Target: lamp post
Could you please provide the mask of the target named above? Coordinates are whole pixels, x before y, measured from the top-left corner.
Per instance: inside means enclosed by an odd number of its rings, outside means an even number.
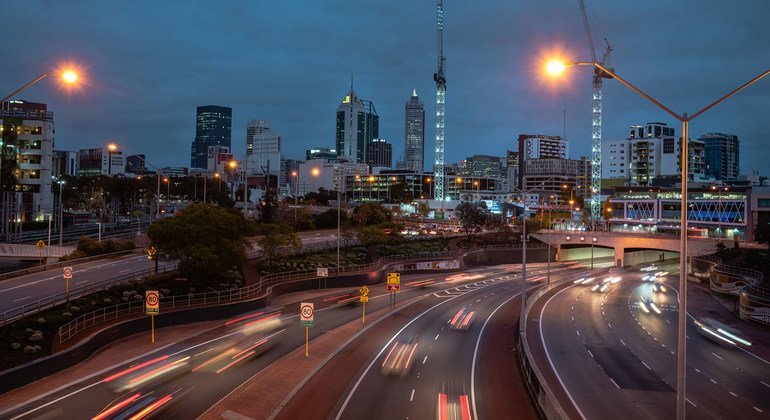
[[[60,179],[56,181],[59,185],[59,195],[58,199],[59,209],[59,246],[62,246],[63,240],[63,217],[62,194],[62,190],[63,186],[67,181]]]
[[[552,212],[553,200],[554,196],[552,195],[548,197],[550,198],[550,202],[548,205],[548,218],[549,222],[548,241],[548,249],[547,254],[548,252],[547,263],[547,284],[550,284],[550,271],[551,249],[551,233],[553,225],[552,222]]]
[[[567,64],[558,60],[552,60],[547,65],[547,71],[552,75],[560,75],[567,67],[576,66],[591,66],[605,73],[636,93],[648,100],[682,123],[682,137],[680,158],[681,164],[680,259],[680,275],[679,288],[680,306],[678,314],[677,373],[677,419],[684,420],[686,411],[686,325],[687,293],[686,287],[687,257],[688,195],[689,160],[688,140],[689,132],[689,122],[696,118],[735,94],[752,85],[769,74],[770,68],[764,71],[752,79],[733,90],[691,115],[684,113],[680,115],[670,109],[646,93],[601,64],[594,62],[578,62]]]
[[[218,193],[221,192],[221,176],[217,171],[215,174],[214,172],[214,177],[217,178],[218,182],[218,190],[217,188]]]

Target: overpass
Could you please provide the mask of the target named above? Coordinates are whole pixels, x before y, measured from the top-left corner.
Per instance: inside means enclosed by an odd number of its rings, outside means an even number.
[[[604,257],[613,256],[616,266],[625,266],[671,259],[679,257],[680,239],[678,235],[604,231],[556,230],[543,229],[529,236],[557,247],[560,261],[590,258],[592,243],[594,257]],[[688,253],[689,257],[709,254],[715,252],[718,239],[712,238],[688,237]]]
[[[57,259],[74,251],[76,247],[72,246],[47,246],[41,250],[35,245],[0,243],[0,259],[13,260],[35,260],[48,257]]]

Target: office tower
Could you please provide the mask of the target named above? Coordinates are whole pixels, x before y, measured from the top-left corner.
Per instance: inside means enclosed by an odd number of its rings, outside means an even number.
[[[404,161],[406,169],[422,174],[424,166],[425,121],[425,113],[423,104],[419,99],[414,89],[413,93],[405,107],[405,159]]]
[[[28,221],[43,220],[44,214],[53,212],[52,177],[54,130],[53,112],[48,111],[46,104],[15,100],[5,102],[5,109],[0,112],[0,133],[2,137],[2,146],[0,156],[0,192],[2,196],[2,233],[9,233],[11,228],[10,220]]]
[[[59,178],[63,176],[77,176],[78,160],[78,152],[74,151],[70,151],[54,150],[53,153],[52,176],[55,178]]]
[[[500,178],[503,174],[503,162],[500,157],[496,156],[482,155],[473,155],[462,161],[462,176],[469,177],[477,177]]]
[[[383,139],[373,139],[367,148],[367,156],[366,163],[372,167],[385,167],[390,169],[392,166],[392,145]]]
[[[196,136],[191,148],[191,167],[204,169],[206,168],[208,147],[218,145],[231,147],[232,109],[227,107],[211,105],[197,107],[196,124]]]
[[[336,148],[338,157],[347,161],[363,163],[365,159],[366,137],[366,125],[367,113],[363,103],[353,89],[351,84],[351,88],[338,107],[336,113]]]
[[[328,148],[314,148],[306,150],[306,160],[325,159],[331,161],[336,161],[338,155],[336,149]]]
[[[717,133],[709,133],[699,137],[699,140],[704,142],[705,150],[705,161],[706,167],[705,172],[707,176],[712,176],[718,180],[726,180],[730,181],[737,180],[740,174],[739,157],[739,140],[736,135]]]
[[[128,173],[139,174],[139,175],[148,173],[149,171],[145,164],[145,154],[139,154],[137,155],[130,155],[126,157],[126,161],[125,172]]]
[[[84,149],[80,149],[78,153],[79,160],[78,171],[78,176],[92,176],[105,175],[112,176],[125,174],[126,162],[121,150],[110,150],[110,147],[105,146],[100,148]]]
[[[368,152],[368,148],[375,139],[379,139],[379,117],[372,101],[368,100],[362,100],[362,102],[366,111],[365,136],[366,142],[366,148],[363,152],[359,150],[359,155],[362,155],[362,161],[365,161]]]
[[[568,153],[568,141],[558,136],[533,135],[521,134],[518,138],[519,172],[519,185],[524,185],[524,179],[527,170],[526,166],[528,160],[535,159],[567,159]]]
[[[282,137],[278,134],[272,131],[271,122],[263,120],[251,120],[247,126],[247,166],[246,170],[251,174],[267,174],[276,175],[280,181],[280,175],[282,151]],[[254,130],[250,140],[249,138],[249,131]]]

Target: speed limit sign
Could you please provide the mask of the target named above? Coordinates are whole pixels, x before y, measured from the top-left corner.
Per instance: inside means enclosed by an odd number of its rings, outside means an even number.
[[[146,300],[145,298],[146,306],[146,315],[159,315],[159,296],[158,291],[154,291],[148,290],[146,293]]]
[[[307,327],[312,327],[314,324],[314,304],[309,302],[304,302],[300,304],[300,317],[301,325]]]

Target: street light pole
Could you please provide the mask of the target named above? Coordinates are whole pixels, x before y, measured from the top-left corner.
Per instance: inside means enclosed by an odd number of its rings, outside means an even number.
[[[686,411],[686,337],[687,281],[687,248],[688,206],[689,154],[688,146],[689,122],[714,107],[728,98],[752,85],[769,74],[770,68],[764,71],[755,77],[692,115],[685,113],[679,115],[643,91],[599,63],[595,62],[577,62],[569,65],[556,61],[551,61],[548,65],[548,71],[553,75],[560,74],[566,67],[575,66],[592,66],[607,74],[628,88],[651,102],[682,123],[682,137],[680,158],[681,164],[680,258],[680,272],[679,291],[680,307],[678,313],[677,372],[677,407],[676,411],[677,419],[684,420]]]
[[[63,184],[66,182],[60,178],[57,182],[59,185],[59,195],[58,199],[60,219],[59,222],[59,246],[62,246],[63,240],[63,213],[62,196],[62,192]]]

